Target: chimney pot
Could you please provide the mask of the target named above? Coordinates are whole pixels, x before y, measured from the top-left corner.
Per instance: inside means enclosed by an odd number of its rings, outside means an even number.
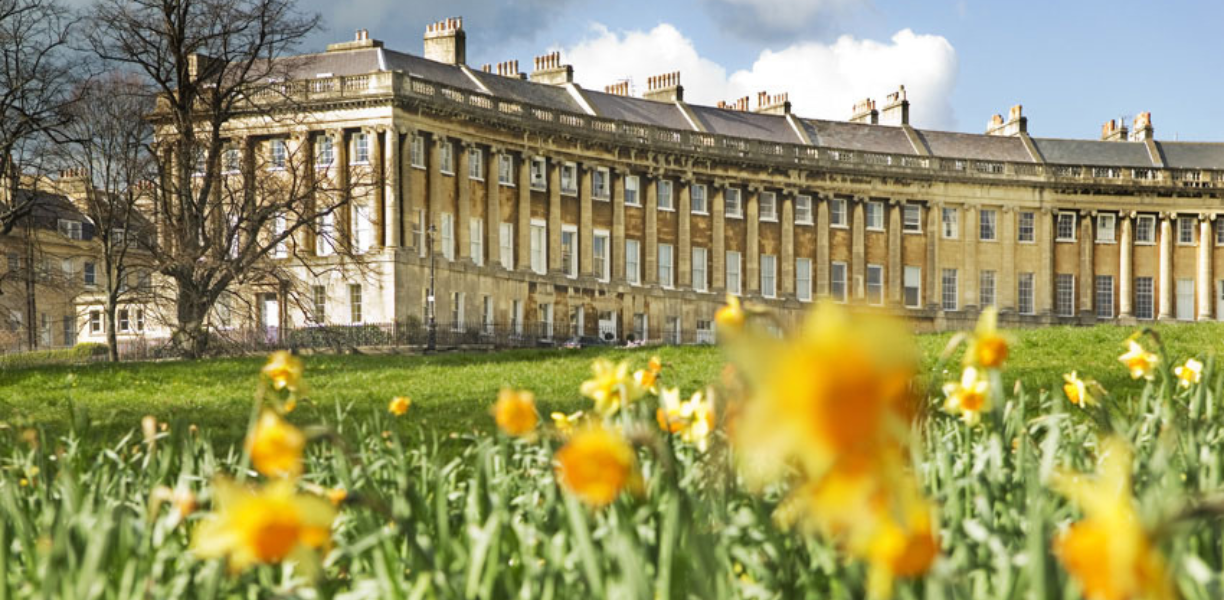
[[[428,25],[424,38],[425,58],[446,64],[461,65],[466,64],[466,35],[462,27],[462,18],[456,17],[451,17],[438,22]]]

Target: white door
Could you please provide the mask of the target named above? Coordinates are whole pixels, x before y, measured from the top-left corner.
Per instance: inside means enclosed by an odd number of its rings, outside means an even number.
[[[260,307],[260,324],[265,333],[265,338],[268,343],[275,343],[278,338],[279,312],[279,302],[276,294],[269,293],[262,295]]]
[[[604,311],[599,314],[599,336],[602,340],[611,342],[616,340],[617,334],[617,318],[619,313],[615,311]]]
[[[1176,319],[1183,320],[1189,321],[1194,319],[1194,279],[1178,279],[1176,283]]]
[[[1217,320],[1224,321],[1224,280],[1217,280],[1217,300],[1216,313]]]

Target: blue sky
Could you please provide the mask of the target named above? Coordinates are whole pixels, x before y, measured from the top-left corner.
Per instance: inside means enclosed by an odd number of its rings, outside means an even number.
[[[303,9],[320,11],[329,29],[309,42],[312,47],[351,37],[353,28],[365,27],[393,48],[420,54],[422,30],[429,21],[463,15],[468,36],[468,64],[474,66],[516,58],[528,70],[533,56],[558,48],[564,61],[574,64],[577,81],[590,89],[628,77],[638,90],[649,75],[680,69],[688,100],[707,104],[764,91],[788,93],[801,116],[846,119],[852,102],[867,95],[877,100],[904,83],[913,105],[914,125],[980,133],[991,115],[1021,102],[1033,136],[1096,138],[1104,121],[1151,110],[1157,138],[1224,142],[1224,79],[1221,75],[1220,23],[1224,23],[1224,3],[1171,0],[1164,3],[1097,0],[1006,2],[975,0],[660,0],[456,0],[435,3],[395,0],[363,0],[336,5],[320,0],[304,0]]]

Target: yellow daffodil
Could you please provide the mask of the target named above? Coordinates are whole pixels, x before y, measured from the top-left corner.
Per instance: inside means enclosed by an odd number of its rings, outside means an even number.
[[[612,417],[624,406],[642,396],[643,390],[629,374],[628,362],[613,363],[605,358],[599,358],[592,363],[593,378],[582,383],[580,390],[582,395],[592,399],[595,403],[595,411],[604,418]]]
[[[332,523],[336,514],[331,502],[317,496],[298,494],[290,480],[276,480],[258,489],[249,489],[225,480],[218,480],[213,487],[214,512],[208,515],[195,530],[191,549],[200,559],[227,557],[230,571],[240,572],[255,564],[274,564],[291,559],[310,577],[317,572],[319,564],[318,552],[330,546]]]
[[[1058,536],[1054,542],[1054,552],[1069,574],[1079,582],[1085,597],[1090,600],[1169,600],[1176,597],[1166,572],[1164,561],[1142,527],[1132,496],[1130,477],[1132,455],[1126,442],[1115,436],[1102,441],[1097,477],[1089,478],[1079,474],[1060,472],[1054,478],[1054,487],[1079,507],[1085,518],[1074,524]]]
[[[662,369],[662,363],[658,356],[653,356],[650,360],[646,369],[637,370],[634,374],[634,380],[640,388],[653,394],[658,394],[657,382]]]
[[[1064,374],[1065,385],[1062,388],[1069,402],[1083,407],[1090,406],[1095,406],[1097,402],[1096,398],[1090,393],[1084,380],[1078,377],[1077,372],[1073,372],[1069,374]]]
[[[909,498],[895,511],[878,511],[878,518],[867,549],[867,560],[871,567],[869,575],[869,595],[873,598],[887,598],[892,596],[893,581],[898,578],[910,578],[920,576],[929,570],[939,552],[939,542],[933,526],[929,504],[914,492],[904,492]]]
[[[1204,364],[1197,360],[1192,358],[1187,360],[1184,364],[1175,368],[1174,372],[1177,377],[1179,386],[1183,388],[1188,388],[1201,381],[1202,371]]]
[[[715,319],[715,323],[720,330],[729,331],[736,331],[742,328],[745,322],[746,317],[738,297],[732,294],[727,294],[726,299],[726,305],[722,307],[716,312]]]
[[[326,496],[333,506],[340,506],[348,499],[348,493],[346,489],[342,488],[331,488],[326,491]]]
[[[1159,358],[1156,354],[1146,351],[1133,337],[1127,340],[1128,351],[1118,358],[1128,369],[1133,379],[1144,378],[1151,380],[1155,374],[1155,368],[1159,362]]]
[[[989,380],[973,366],[964,367],[960,383],[947,383],[943,388],[946,398],[944,409],[949,413],[959,415],[967,425],[973,426],[979,423],[982,413],[990,410]]]
[[[593,507],[603,507],[614,501],[635,475],[635,456],[631,446],[620,434],[602,427],[591,427],[577,431],[555,456],[557,478],[565,489]]]
[[[584,415],[583,411],[579,411],[567,415],[562,412],[551,412],[550,417],[553,422],[554,426],[561,435],[567,437],[573,433],[580,423]]]
[[[502,432],[508,435],[516,437],[526,436],[534,431],[538,423],[539,417],[537,412],[533,393],[525,390],[514,390],[504,387],[499,393],[499,397],[493,408],[493,414],[497,425]]]
[[[287,390],[291,392],[296,392],[300,389],[303,367],[301,360],[287,351],[282,350],[272,353],[262,371],[272,384],[273,388],[277,390]]]
[[[657,410],[656,415],[660,427],[668,433],[679,434],[682,440],[696,446],[703,452],[707,449],[708,439],[714,428],[714,410],[712,404],[706,400],[702,392],[695,392],[689,400],[681,402],[678,388],[663,389],[660,398],[660,406]]]
[[[1008,357],[1009,347],[1007,339],[998,333],[997,326],[998,313],[996,308],[992,306],[985,309],[980,316],[974,333],[969,343],[964,359],[964,363],[967,368],[973,366],[985,369],[996,369],[1001,367]]]
[[[388,406],[388,411],[395,416],[402,416],[407,413],[412,403],[411,398],[404,396],[397,396],[391,400]]]
[[[305,435],[295,427],[287,422],[272,410],[265,409],[261,414],[247,440],[247,448],[253,465],[259,472],[271,477],[279,477],[296,476],[302,472],[302,456],[306,441]]]

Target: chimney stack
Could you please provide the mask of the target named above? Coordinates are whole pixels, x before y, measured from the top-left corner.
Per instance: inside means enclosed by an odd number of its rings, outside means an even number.
[[[875,101],[870,98],[866,98],[853,105],[852,117],[848,120],[853,123],[870,124],[878,124],[879,120],[879,114],[876,108]]]
[[[466,61],[465,36],[462,17],[452,17],[428,25],[424,35],[424,53],[426,59],[450,65],[464,65]]]
[[[1150,112],[1146,111],[1140,113],[1134,118],[1133,127],[1130,133],[1129,141],[1145,141],[1154,139],[1154,129],[1152,125]]]
[[[879,115],[879,124],[885,125],[898,126],[908,125],[909,111],[909,106],[904,85],[901,85],[896,92],[891,93],[886,96],[885,104]]]
[[[383,41],[371,39],[367,29],[358,29],[353,40],[345,42],[330,44],[326,47],[327,52],[335,52],[368,48],[383,47]]]
[[[986,135],[1006,137],[1015,137],[1027,131],[1027,118],[1022,115],[1022,105],[1018,105],[1011,106],[1006,122],[1000,114],[994,115],[988,125],[986,131]]]
[[[1126,141],[1128,138],[1128,129],[1122,119],[1111,119],[1103,124],[1102,128],[1101,137],[1101,141]]]
[[[608,94],[620,96],[629,96],[629,80],[625,80],[609,85],[605,86],[604,91]]]
[[[643,98],[660,102],[678,102],[683,101],[683,87],[680,83],[680,71],[673,72],[649,77],[647,81],[647,91],[643,94]]]
[[[783,115],[789,114],[791,109],[791,104],[789,101],[789,94],[785,93],[774,95],[770,95],[765,90],[758,93],[757,108],[755,112],[760,114]]]
[[[555,51],[548,54],[536,57],[534,63],[534,69],[530,76],[530,80],[534,82],[556,85],[564,85],[573,82],[573,66],[561,63],[560,52]]]
[[[749,109],[749,97],[745,96],[729,103],[724,101],[719,101],[717,107],[721,109],[743,112],[747,112]]]
[[[496,65],[496,73],[500,76],[518,79],[525,79],[527,76],[519,71],[519,60],[509,60],[501,62]]]

